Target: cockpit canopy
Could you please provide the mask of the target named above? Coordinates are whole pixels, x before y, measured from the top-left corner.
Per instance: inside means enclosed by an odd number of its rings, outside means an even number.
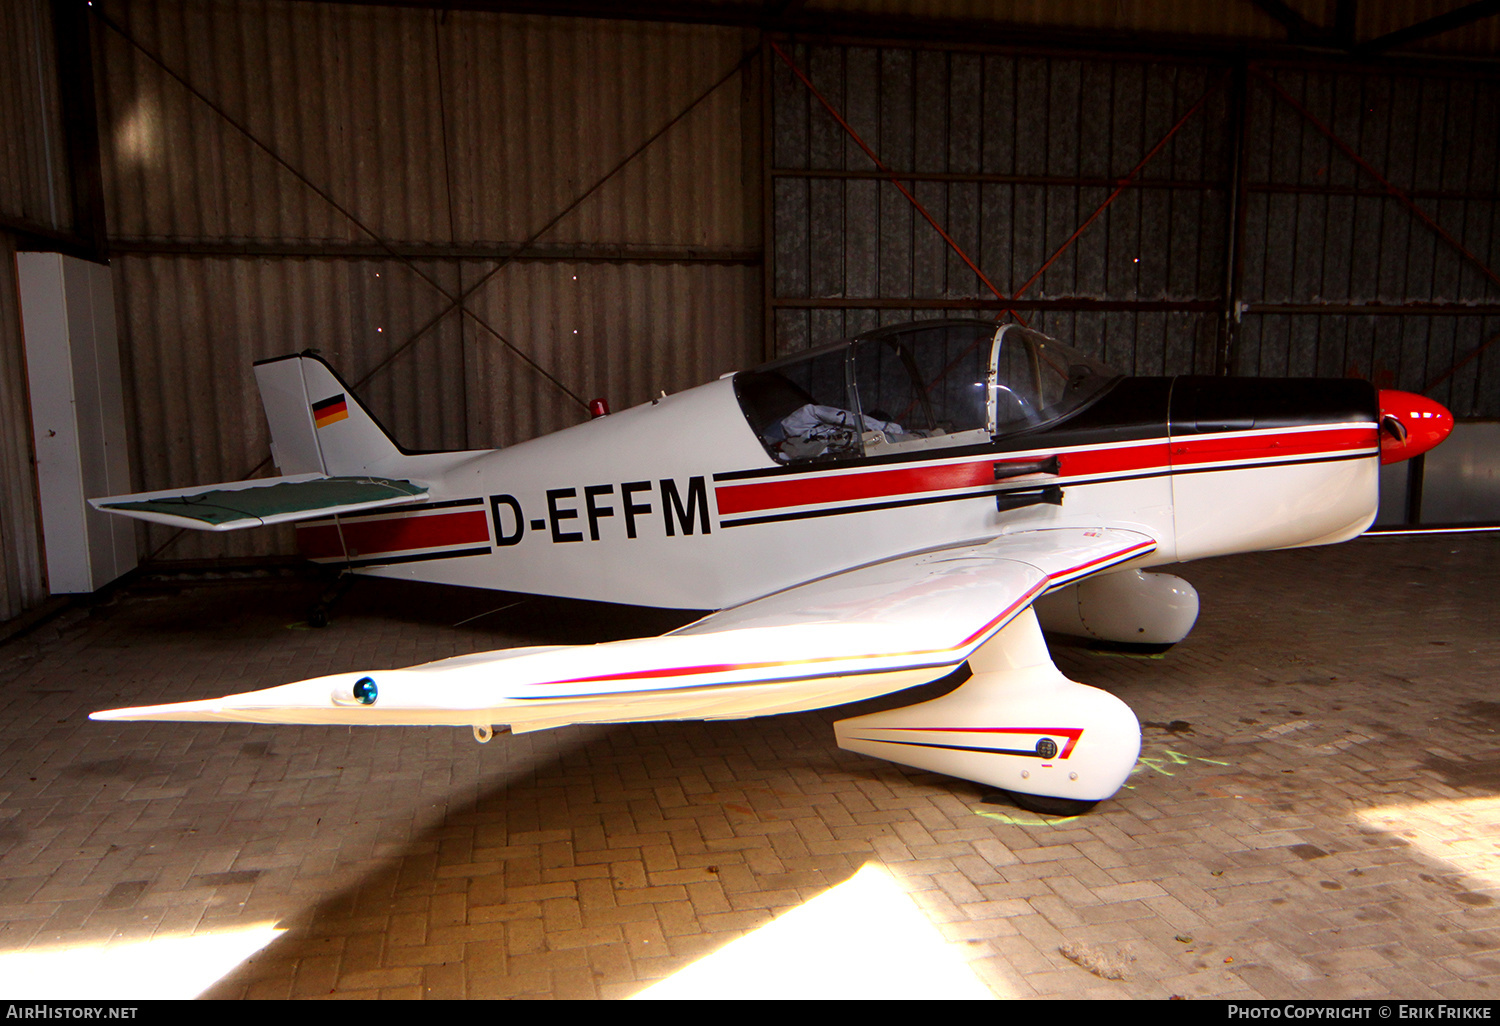
[[[743,412],[770,455],[780,463],[824,462],[986,443],[999,436],[1035,430],[1080,410],[1122,376],[1118,371],[1059,342],[1019,325],[967,320],[934,320],[879,329],[844,342],[788,357],[736,375],[733,383]]]

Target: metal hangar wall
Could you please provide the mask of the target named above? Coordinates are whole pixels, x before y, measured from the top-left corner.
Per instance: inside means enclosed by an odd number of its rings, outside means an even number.
[[[0,622],[45,598],[13,251],[48,248],[111,263],[135,489],[153,489],[271,472],[251,361],[310,347],[323,351],[409,447],[440,448],[506,445],[582,420],[584,401],[603,394],[617,408],[876,323],[964,311],[991,316],[1005,309],[1139,373],[1356,374],[1438,398],[1463,418],[1500,419],[1500,301],[1496,122],[1500,20],[1454,0],[1377,4],[1335,0],[1041,4],[930,0],[731,0],[634,4],[291,0],[18,0],[0,9]],[[152,528],[138,539],[147,560],[238,560],[291,552],[290,530],[189,536]],[[995,296],[854,140],[856,134],[995,284]]]
[[[1434,396],[1463,417],[1500,417],[1500,352],[1487,349],[1453,368],[1500,331],[1496,134],[1500,79],[1466,69],[1346,70],[1315,63],[1125,55],[1086,56],[955,49],[803,45],[787,49],[792,61],[773,63],[773,320],[777,351],[897,319],[1012,309],[1047,330],[1139,374],[1355,375]],[[873,165],[821,103],[826,98],[970,254],[1004,296],[993,295]],[[806,69],[816,95],[795,76],[793,63]],[[1097,219],[1069,245],[1070,235],[1097,210]]]

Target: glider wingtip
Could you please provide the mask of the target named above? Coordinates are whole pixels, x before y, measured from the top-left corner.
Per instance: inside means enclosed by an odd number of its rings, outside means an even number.
[[[120,709],[116,710],[106,710],[90,713],[89,720],[97,722],[131,722],[161,720],[171,718],[145,713],[131,709]]]
[[[137,720],[150,718],[149,710],[137,708],[120,708],[92,712],[88,715],[90,720],[104,722]]]
[[[123,721],[200,721],[218,718],[214,714],[221,711],[216,704],[190,702],[186,703],[153,706],[120,708],[96,711],[89,714],[89,720],[106,722]]]

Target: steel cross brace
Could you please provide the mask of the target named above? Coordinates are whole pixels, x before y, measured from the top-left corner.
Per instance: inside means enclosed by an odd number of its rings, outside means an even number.
[[[1293,97],[1269,74],[1262,68],[1252,64],[1248,69],[1270,89],[1272,93],[1282,99],[1331,142],[1337,149],[1378,182],[1392,196],[1496,285],[1500,287],[1500,276],[1454,237],[1412,200],[1410,196],[1380,173],[1353,148]],[[1445,380],[1500,339],[1500,334],[1496,334],[1426,384],[1420,391],[1427,392]]]
[[[1007,297],[997,288],[958,244],[904,185],[899,174],[890,170],[778,44],[772,40],[769,45],[865,154],[901,193],[996,297],[1001,300],[1017,299],[1031,287],[1045,272],[1123,192],[1194,114],[1201,110],[1208,99],[1223,83],[1224,79],[1213,84],[1198,100],[1145,155],[1129,173],[1117,180],[1117,187],[1044,262],[1032,276],[1011,296]],[[1022,323],[1026,323],[1013,308],[1004,308],[999,315],[1008,313]],[[967,352],[958,357],[963,360]]]

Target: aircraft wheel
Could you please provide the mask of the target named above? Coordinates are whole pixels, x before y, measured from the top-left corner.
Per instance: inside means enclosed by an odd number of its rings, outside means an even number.
[[[1087,647],[1095,651],[1117,653],[1122,655],[1145,656],[1150,656],[1162,654],[1173,648],[1176,643],[1166,643],[1158,644],[1094,640],[1086,643]]]
[[[1019,807],[1027,811],[1050,816],[1067,817],[1082,815],[1098,804],[1097,800],[1089,801],[1005,791],[1004,793]]]

